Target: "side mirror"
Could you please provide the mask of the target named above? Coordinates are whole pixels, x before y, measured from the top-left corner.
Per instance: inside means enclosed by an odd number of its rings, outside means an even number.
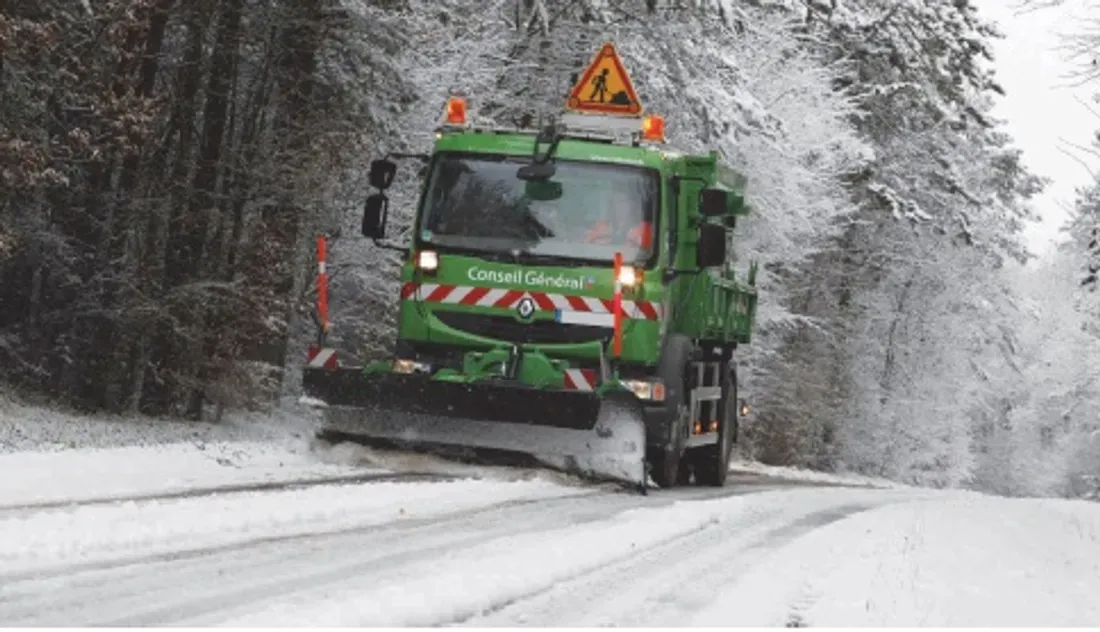
[[[385,228],[388,212],[388,199],[383,193],[376,193],[367,197],[364,207],[364,213],[362,223],[362,232],[363,236],[374,239],[382,239],[385,235]]]
[[[396,163],[383,158],[383,159],[372,160],[369,173],[369,181],[372,186],[380,190],[385,190],[391,185],[395,176],[397,167]]]
[[[699,228],[699,239],[697,248],[696,265],[702,269],[724,265],[726,261],[727,232],[724,226],[707,223],[702,223]]]
[[[534,163],[522,166],[517,170],[516,177],[521,180],[528,181],[540,181],[547,180],[556,174],[556,166],[550,162],[546,163]]]
[[[700,214],[706,217],[716,217],[730,214],[733,196],[732,192],[724,189],[708,187],[702,190],[700,194]]]

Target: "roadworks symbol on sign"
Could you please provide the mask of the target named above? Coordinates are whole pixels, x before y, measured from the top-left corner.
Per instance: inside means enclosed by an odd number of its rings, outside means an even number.
[[[566,102],[566,109],[577,112],[633,116],[640,116],[643,109],[627,72],[613,44],[605,43],[571,91]]]

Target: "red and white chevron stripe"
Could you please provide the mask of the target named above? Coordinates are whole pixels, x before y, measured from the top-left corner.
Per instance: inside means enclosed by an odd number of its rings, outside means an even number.
[[[567,390],[574,390],[586,392],[590,392],[594,391],[598,384],[598,371],[594,369],[566,369],[564,372],[564,388]]]
[[[314,368],[322,368],[328,370],[334,370],[339,368],[339,362],[335,348],[320,348],[315,345],[311,345],[308,349],[307,354],[307,366]]]
[[[613,314],[613,300],[607,299],[531,291],[475,286],[407,282],[402,286],[401,299],[471,306],[506,308],[514,307],[523,297],[528,296],[534,300],[539,310],[546,311],[558,310],[606,314]],[[661,320],[661,304],[651,301],[636,301],[623,299],[624,317],[643,320]]]

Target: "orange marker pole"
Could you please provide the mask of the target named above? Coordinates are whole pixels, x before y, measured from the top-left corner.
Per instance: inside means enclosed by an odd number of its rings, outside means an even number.
[[[321,331],[322,345],[324,336],[328,331],[329,324],[328,305],[328,295],[326,261],[327,253],[327,243],[324,235],[318,235],[317,240],[318,272],[317,284],[318,288],[318,311],[321,324]]]
[[[622,252],[616,252],[614,256],[614,285],[613,308],[614,329],[613,348],[614,357],[620,357],[622,352],[622,318],[623,314],[622,295],[622,285],[620,279],[620,275],[623,264]]]

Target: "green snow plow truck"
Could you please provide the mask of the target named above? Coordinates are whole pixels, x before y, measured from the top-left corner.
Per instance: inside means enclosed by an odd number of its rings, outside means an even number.
[[[644,115],[614,48],[607,44],[574,89],[560,118],[536,129],[497,129],[470,125],[465,98],[449,98],[427,168],[408,246],[384,242],[389,199],[385,196],[398,168],[391,155],[372,162],[368,179],[378,191],[367,198],[361,232],[380,246],[398,248],[407,254],[400,273],[399,321],[393,358],[360,366],[343,366],[323,340],[328,324],[322,248],[319,287],[320,337],[310,351],[303,378],[306,394],[325,410],[323,436],[394,447],[466,454],[523,454],[545,465],[594,479],[619,481],[647,489],[649,476],[662,489],[682,484],[724,485],[738,424],[748,407],[738,397],[736,348],[749,342],[756,311],[755,263],[741,282],[733,272],[727,250],[736,221],[747,214],[743,177],[721,164],[716,152],[692,156],[667,149],[661,116]]]

